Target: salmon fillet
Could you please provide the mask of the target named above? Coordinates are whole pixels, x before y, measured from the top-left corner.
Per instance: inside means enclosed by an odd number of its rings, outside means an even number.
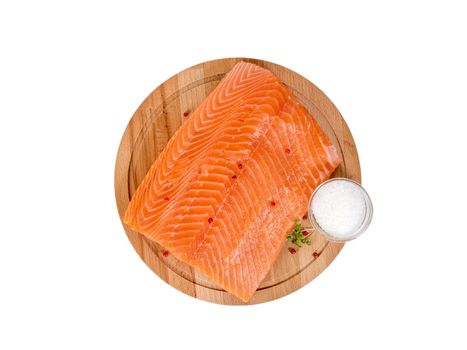
[[[161,245],[177,258],[201,272],[221,287],[245,302],[249,300],[276,260],[296,219],[302,217],[313,189],[329,177],[340,162],[337,151],[312,117],[296,100],[270,71],[250,63],[241,62],[236,65],[175,133],[150,169],[130,201],[123,220],[129,227]]]

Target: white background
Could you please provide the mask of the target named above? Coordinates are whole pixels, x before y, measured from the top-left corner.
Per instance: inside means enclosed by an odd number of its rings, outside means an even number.
[[[462,1],[391,1],[384,5],[371,1],[274,2],[236,1],[175,1],[108,1],[13,1],[0,3],[0,184],[2,188],[0,206],[0,349],[250,349],[254,348],[377,349],[421,348],[467,349],[466,167],[467,23]],[[365,236],[347,245],[333,264],[311,284],[288,296],[259,306],[227,307],[196,300],[168,286],[145,266],[128,242],[117,215],[113,186],[114,161],[121,136],[135,109],[154,88],[180,70],[206,60],[232,56],[245,56],[269,60],[293,69],[317,84],[337,105],[353,132],[361,159],[363,181],[375,204],[374,222]]]

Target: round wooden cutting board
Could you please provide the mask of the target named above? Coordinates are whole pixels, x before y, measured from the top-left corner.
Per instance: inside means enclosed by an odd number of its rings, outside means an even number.
[[[169,79],[157,88],[144,100],[131,119],[123,135],[116,159],[115,178],[115,189],[118,211],[121,219],[131,198],[153,162],[175,132],[186,119],[188,114],[200,104],[238,61],[247,61],[269,69],[279,78],[315,118],[332,142],[337,147],[343,162],[335,172],[333,177],[346,177],[360,182],[360,169],[357,151],[351,133],[339,112],[326,95],[310,82],[295,72],[276,64],[256,59],[240,58],[230,58],[210,61],[188,68]],[[286,295],[302,287],[321,273],[334,259],[342,248],[344,244],[330,242],[318,235],[311,234],[312,245],[301,248],[295,255],[290,254],[287,248],[291,246],[286,243],[276,262],[248,304],[255,304],[273,300]],[[172,286],[193,297],[220,304],[240,305],[245,303],[224,291],[200,273],[170,255],[164,256],[162,247],[123,225],[130,242],[143,261],[160,277]]]

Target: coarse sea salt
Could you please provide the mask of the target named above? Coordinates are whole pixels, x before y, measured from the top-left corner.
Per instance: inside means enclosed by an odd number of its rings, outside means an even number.
[[[370,204],[368,196],[361,186],[352,181],[344,179],[333,179],[322,184],[313,195],[311,201],[309,208],[314,219],[324,233],[332,239],[345,241],[353,238],[358,235],[365,222],[372,219],[368,212]]]

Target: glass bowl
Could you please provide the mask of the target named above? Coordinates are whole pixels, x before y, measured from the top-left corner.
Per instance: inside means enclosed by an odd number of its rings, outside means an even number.
[[[319,234],[320,234],[330,241],[339,242],[346,242],[354,239],[358,237],[365,232],[371,222],[373,214],[373,206],[370,198],[368,194],[362,186],[358,183],[352,180],[345,178],[333,178],[324,182],[317,187],[313,192],[310,198],[308,205],[308,216],[311,223],[313,229]],[[360,189],[364,202],[364,211],[363,219],[357,229],[350,234],[345,237],[337,237],[331,233],[324,230],[319,224],[313,212],[312,205],[314,199],[317,193],[327,184],[335,181],[345,181],[353,183],[356,187]]]

